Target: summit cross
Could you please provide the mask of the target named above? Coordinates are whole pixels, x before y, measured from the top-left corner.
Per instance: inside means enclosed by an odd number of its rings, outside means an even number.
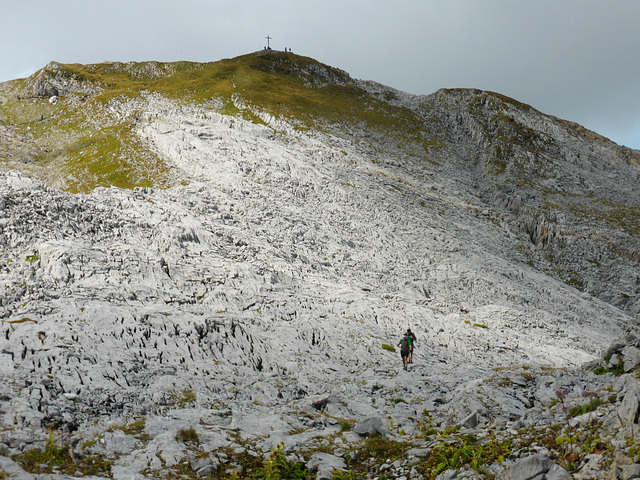
[[[270,39],[272,39],[272,37],[270,37],[268,34],[265,38],[267,39],[268,43],[267,48],[269,49],[270,47],[270,43],[269,45]]]

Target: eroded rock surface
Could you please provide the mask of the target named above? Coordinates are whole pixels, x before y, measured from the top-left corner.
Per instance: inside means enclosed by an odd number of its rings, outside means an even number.
[[[574,431],[600,421],[607,443],[630,455],[620,441],[638,429],[638,389],[633,372],[639,364],[633,301],[622,308],[561,281],[528,261],[527,249],[555,248],[571,237],[552,220],[528,216],[523,199],[494,196],[495,203],[521,216],[501,218],[478,209],[463,180],[459,185],[444,172],[419,172],[413,162],[400,169],[393,154],[385,159],[347,138],[320,131],[305,131],[258,111],[264,126],[148,94],[134,100],[117,99],[110,107],[113,117],[139,116],[136,133],[144,144],[172,164],[184,182],[171,188],[99,188],[88,194],[69,195],[13,171],[0,173],[0,397],[2,470],[10,478],[31,478],[7,457],[18,459],[31,448],[48,449],[56,441],[80,458],[108,459],[114,463],[94,478],[161,478],[185,463],[196,476],[231,474],[250,458],[264,458],[275,450],[329,478],[332,468],[349,468],[343,459],[374,435],[413,444],[413,455],[372,464],[369,471],[419,479],[422,460],[441,444],[426,431],[460,428],[479,437],[516,438],[524,428],[544,428],[568,422],[566,409],[601,398],[602,404],[574,419]],[[566,478],[541,439],[488,466],[494,474]],[[418,335],[413,363],[403,372],[398,352],[390,352],[408,326]],[[603,478],[616,466],[583,448],[575,466]],[[623,365],[626,376],[595,375],[592,371],[604,356],[603,370]],[[471,118],[460,117],[458,134],[480,138]],[[330,448],[333,453],[304,459],[301,452]],[[625,282],[632,284],[638,272],[629,266]],[[447,474],[450,479],[465,469],[457,467]]]

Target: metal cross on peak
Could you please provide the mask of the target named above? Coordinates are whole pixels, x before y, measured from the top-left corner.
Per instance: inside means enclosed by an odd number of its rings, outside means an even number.
[[[267,48],[270,49],[270,39],[272,39],[272,36],[271,38],[268,34],[265,38],[267,39],[268,43]]]

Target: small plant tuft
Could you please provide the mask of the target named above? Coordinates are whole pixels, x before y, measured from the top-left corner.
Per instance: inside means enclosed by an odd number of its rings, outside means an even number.
[[[170,393],[170,397],[173,404],[179,408],[185,408],[188,404],[195,403],[196,399],[196,394],[190,389],[184,389],[180,391],[174,389]]]
[[[339,423],[340,428],[341,432],[346,432],[351,431],[354,425],[354,422],[349,420],[343,420],[339,421]]]
[[[274,450],[272,454],[265,460],[262,466],[253,477],[258,480],[297,480],[311,478],[305,465],[301,462],[289,461],[283,451],[284,445],[280,443]]]
[[[193,427],[186,429],[180,429],[176,434],[175,438],[177,442],[186,443],[190,443],[199,444],[200,441],[197,433]]]

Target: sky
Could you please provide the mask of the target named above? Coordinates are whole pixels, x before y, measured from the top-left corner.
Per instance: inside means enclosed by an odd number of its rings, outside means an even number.
[[[295,52],[347,71],[354,78],[373,80],[413,94],[430,94],[441,88],[476,88],[502,93],[546,113],[578,123],[623,145],[640,150],[640,0],[206,0],[18,0],[0,0],[0,82],[28,76],[52,61],[83,64],[110,61],[172,61],[185,60],[207,62],[249,53],[264,48],[269,34],[271,47],[280,51],[290,47]]]

